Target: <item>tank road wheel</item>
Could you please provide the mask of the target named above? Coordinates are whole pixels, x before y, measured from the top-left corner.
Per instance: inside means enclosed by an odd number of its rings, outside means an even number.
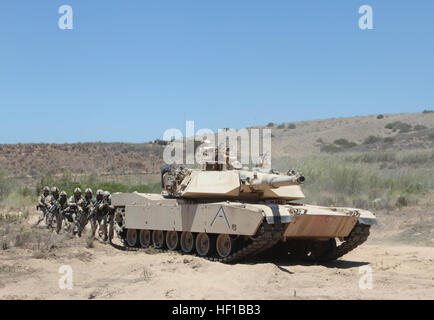
[[[149,230],[140,230],[139,237],[140,244],[142,248],[148,248],[151,243],[151,231]]]
[[[225,258],[227,257],[233,252],[234,248],[234,240],[232,240],[230,236],[226,234],[220,234],[217,238],[216,245],[216,249],[218,254],[221,258]]]
[[[209,234],[203,233],[199,233],[196,238],[196,249],[197,253],[201,256],[206,256],[211,255],[213,246],[212,239]]]
[[[165,238],[164,231],[160,230],[156,230],[152,232],[152,240],[155,247],[155,248],[160,249],[164,248],[165,244]]]
[[[126,239],[127,245],[130,247],[135,247],[137,244],[138,237],[137,234],[137,230],[135,229],[129,229],[127,230]]]
[[[173,251],[178,249],[179,245],[179,237],[177,232],[175,231],[167,231],[166,234],[166,244],[168,248],[168,249]]]
[[[191,253],[194,249],[194,243],[195,245],[194,237],[192,233],[187,231],[183,231],[185,232],[182,232],[180,241],[181,249],[184,253]]]

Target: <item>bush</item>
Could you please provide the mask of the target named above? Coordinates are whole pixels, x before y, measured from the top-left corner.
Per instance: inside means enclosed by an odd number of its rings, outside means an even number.
[[[285,127],[285,125],[283,124],[281,124],[277,126],[277,129],[284,129]]]
[[[21,210],[27,207],[35,205],[37,200],[35,195],[33,193],[30,195],[26,194],[19,190],[18,190],[11,192],[7,197],[2,203],[7,209]]]
[[[296,129],[296,125],[292,123],[288,125],[288,129]]]
[[[128,183],[124,183],[112,181],[101,181],[94,176],[94,175],[81,177],[79,180],[74,178],[68,174],[66,174],[59,179],[53,179],[50,177],[43,177],[37,186],[38,194],[42,193],[42,189],[44,185],[53,186],[57,186],[60,190],[64,190],[68,195],[72,195],[74,189],[78,187],[84,192],[86,188],[91,188],[94,193],[99,189],[112,193],[117,192],[132,192],[136,191],[140,193],[157,193],[161,192],[161,188],[160,183],[146,184],[132,185]]]
[[[387,137],[382,140],[386,143],[390,143],[394,142],[394,138],[392,137]]]
[[[155,183],[149,185],[143,184],[135,186],[130,187],[128,190],[128,192],[135,192],[135,191],[139,193],[157,193],[161,192],[161,187],[160,183]]]
[[[369,136],[369,137],[365,139],[363,143],[366,144],[372,144],[380,141],[381,139],[380,137],[374,136]]]
[[[335,153],[343,151],[342,149],[335,145],[329,144],[325,144],[327,145],[322,145],[320,148],[320,152],[331,153]]]
[[[401,207],[408,206],[408,201],[405,196],[401,196],[397,198],[396,205],[397,207]]]
[[[423,125],[415,125],[413,129],[416,131],[424,130],[428,128],[427,127]]]
[[[274,123],[273,122],[269,122],[267,125],[267,127],[274,127]]]
[[[289,158],[274,159],[273,165],[281,171],[285,171],[289,168],[294,168],[306,176],[306,182],[303,187],[306,195],[305,203],[334,206],[345,206],[365,208],[392,208],[405,205],[415,205],[420,198],[431,194],[434,190],[434,182],[431,161],[434,161],[434,152],[416,152],[410,151],[405,154],[388,152],[370,152],[365,154],[325,155],[311,156],[297,160]],[[425,160],[424,167],[415,168],[413,163],[406,167],[402,165],[404,157],[408,161],[416,159],[421,163]],[[395,164],[395,169],[386,171],[381,169],[377,162]],[[404,197],[406,201],[398,200],[400,197]]]
[[[430,113],[434,113],[434,110],[425,110],[421,113],[425,114]]]
[[[384,117],[384,115],[383,114],[379,114],[379,116],[378,114],[376,118],[379,119],[383,119]]]
[[[357,144],[353,142],[349,142],[348,140],[344,139],[338,139],[334,141],[334,145],[335,144],[344,148],[347,149],[357,146]]]
[[[359,155],[350,155],[345,157],[344,160],[347,162],[359,162],[368,163],[387,162],[391,162],[395,161],[396,157],[395,153],[387,152],[366,152]]]
[[[398,131],[397,130],[401,133],[404,133],[409,132],[412,130],[412,126],[410,124],[404,123],[400,121],[396,121],[388,124],[386,124],[385,128],[390,129],[394,131]]]

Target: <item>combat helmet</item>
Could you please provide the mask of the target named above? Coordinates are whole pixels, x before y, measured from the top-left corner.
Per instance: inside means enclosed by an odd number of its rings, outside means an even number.
[[[60,197],[66,197],[67,195],[68,194],[64,191],[63,191],[60,193]]]
[[[109,198],[111,194],[110,193],[109,191],[104,191],[103,195],[105,199],[106,198]]]
[[[96,193],[96,197],[100,197],[98,196],[103,197],[104,195],[104,191],[100,189],[98,189]]]
[[[51,193],[59,193],[59,189],[55,186],[54,185],[51,189]]]
[[[85,191],[85,194],[89,194],[92,195],[93,193],[92,189],[91,188],[87,188]]]
[[[81,192],[82,193],[80,188],[78,187],[74,189],[74,194],[75,196],[78,192],[81,196]]]

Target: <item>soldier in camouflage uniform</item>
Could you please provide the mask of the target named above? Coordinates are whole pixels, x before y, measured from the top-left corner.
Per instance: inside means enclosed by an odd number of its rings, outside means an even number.
[[[68,207],[67,195],[65,191],[63,191],[60,193],[59,202],[58,200],[59,206],[57,211],[56,220],[57,224],[56,233],[59,233],[61,229],[63,219],[67,219],[64,217]]]
[[[45,186],[43,189],[43,194],[40,196],[37,207],[37,210],[40,210],[41,212],[39,216],[38,220],[35,225],[35,226],[39,225],[40,222],[46,218],[46,223],[47,225],[48,215],[48,208],[46,203],[45,202],[46,198],[49,196],[50,192],[50,190],[48,186]]]
[[[92,189],[88,188],[85,191],[85,197],[83,200],[82,209],[78,214],[76,218],[75,224],[74,233],[81,237],[82,230],[84,229],[87,223],[87,217],[93,208],[94,203],[93,198],[92,200],[93,194]]]
[[[74,224],[75,226],[77,216],[80,215],[83,210],[82,206],[83,208],[84,201],[81,195],[81,190],[80,188],[76,188],[73,195],[68,199],[67,203],[67,207],[65,211],[64,210],[65,216],[65,230],[70,230],[70,229]]]
[[[51,190],[51,194],[47,197],[45,199],[45,203],[48,210],[47,228],[52,230],[52,224],[53,220],[56,216],[56,211],[57,202],[59,198],[59,190],[58,188],[54,186]]]
[[[106,191],[104,193],[104,198],[107,204],[107,219],[109,227],[109,231],[108,238],[109,242],[112,243],[112,241],[114,233],[114,219],[115,209],[113,205],[111,203],[111,196],[110,192]]]
[[[96,194],[96,200],[93,208],[91,212],[89,217],[91,220],[91,236],[94,238],[97,226],[99,226],[98,233],[101,238],[105,241],[107,240],[107,212],[108,204],[104,198],[104,194],[103,190],[98,190]]]

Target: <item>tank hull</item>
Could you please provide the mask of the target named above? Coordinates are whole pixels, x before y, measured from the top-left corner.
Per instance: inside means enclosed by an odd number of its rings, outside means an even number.
[[[333,208],[274,201],[251,202],[208,200],[204,199],[196,200],[191,200],[183,198],[167,198],[158,194],[118,193],[112,195],[112,204],[117,208],[119,225],[118,233],[123,240],[127,247],[142,247],[151,244],[133,240],[135,231],[138,239],[144,233],[154,232],[162,237],[169,234],[167,246],[170,247],[171,236],[175,242],[187,234],[195,238],[205,237],[218,250],[202,256],[224,262],[233,262],[232,255],[243,257],[241,253],[249,251],[249,255],[253,255],[273,247],[280,243],[281,247],[286,248],[282,243],[328,243],[336,238],[345,239],[351,237],[355,229],[362,227],[369,232],[369,226],[377,221],[371,212],[363,210],[350,208]],[[229,240],[230,254],[223,250]],[[334,245],[333,251],[338,247]]]

